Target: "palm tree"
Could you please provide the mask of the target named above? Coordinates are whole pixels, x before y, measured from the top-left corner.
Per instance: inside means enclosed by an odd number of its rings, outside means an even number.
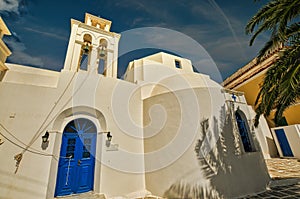
[[[271,0],[256,13],[250,20],[246,26],[246,34],[253,34],[249,44],[252,45],[258,35],[264,32],[270,32],[271,34],[269,39],[264,46],[259,52],[257,58],[257,62],[259,63],[271,54],[278,53],[278,58],[274,64],[270,67],[269,67],[258,95],[256,99],[256,110],[255,125],[257,126],[260,115],[264,114],[264,115],[269,116],[272,110],[275,110],[275,114],[274,123],[278,126],[283,116],[283,112],[289,107],[297,102],[300,98],[300,24],[299,20],[300,14],[300,0]]]

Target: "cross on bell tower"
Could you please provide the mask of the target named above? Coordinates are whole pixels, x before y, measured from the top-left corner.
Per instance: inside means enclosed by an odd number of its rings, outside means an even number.
[[[110,32],[111,21],[86,13],[85,16],[85,22],[83,23],[77,20],[71,19],[71,32],[66,56],[64,66],[64,70],[73,71],[89,71],[89,72],[102,74],[107,77],[117,77],[118,42],[119,44],[120,34]]]

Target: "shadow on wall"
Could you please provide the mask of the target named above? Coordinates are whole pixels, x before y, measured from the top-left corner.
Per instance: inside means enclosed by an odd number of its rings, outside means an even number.
[[[279,153],[276,147],[274,140],[270,138],[266,137],[267,143],[268,148],[271,153],[269,154],[271,154],[271,158],[277,158],[279,157]]]
[[[270,179],[261,153],[254,152],[250,153],[242,153],[242,146],[236,144],[238,137],[235,136],[234,127],[230,111],[226,112],[225,106],[223,106],[220,111],[220,116],[219,120],[215,117],[212,118],[211,127],[209,127],[209,122],[207,118],[201,122],[201,128],[200,137],[196,143],[195,150],[199,165],[199,168],[195,170],[185,174],[181,177],[164,193],[164,197],[169,198],[191,198],[195,199],[210,198],[208,199],[230,198],[239,196],[249,194],[249,191],[261,191],[265,189]],[[207,151],[205,145],[212,143],[213,139],[217,140],[215,145],[212,150]],[[262,182],[255,184],[257,180]],[[260,174],[260,177],[255,176]]]

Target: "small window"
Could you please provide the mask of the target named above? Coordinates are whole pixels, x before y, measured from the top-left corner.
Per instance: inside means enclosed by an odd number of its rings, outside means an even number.
[[[181,66],[181,62],[177,60],[175,60],[175,67],[181,69],[182,67]]]

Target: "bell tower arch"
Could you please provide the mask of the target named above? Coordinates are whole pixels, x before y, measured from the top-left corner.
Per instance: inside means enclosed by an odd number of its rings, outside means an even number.
[[[79,71],[88,71],[92,73],[98,73],[103,75],[107,77],[113,77],[117,78],[117,70],[118,48],[118,43],[121,35],[110,31],[112,21],[107,20],[87,13],[85,15],[85,23],[72,19],[71,20],[71,32],[66,56],[63,70],[76,72]]]

